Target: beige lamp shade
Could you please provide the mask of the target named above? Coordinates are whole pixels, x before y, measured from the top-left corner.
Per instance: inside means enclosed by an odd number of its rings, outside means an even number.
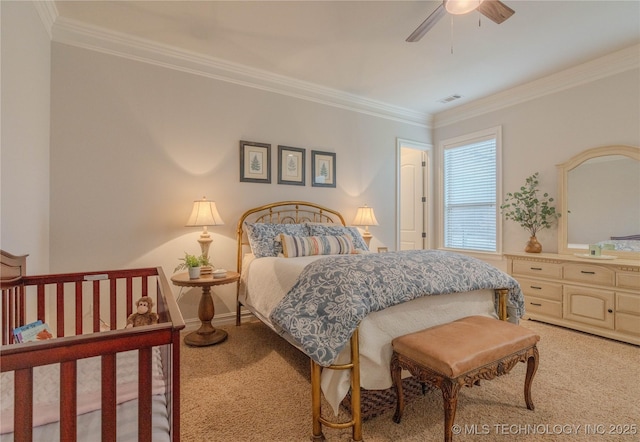
[[[202,200],[194,201],[191,214],[186,224],[187,227],[202,227],[220,225],[224,225],[224,222],[218,212],[215,202],[206,200],[204,196]]]
[[[444,5],[446,10],[450,13],[455,15],[459,15],[468,13],[478,8],[484,0],[444,0]]]
[[[359,226],[364,226],[368,229],[368,226],[375,226],[379,225],[375,216],[373,208],[369,207],[365,205],[365,206],[358,208],[356,214],[355,218],[352,225]]]
[[[186,224],[187,227],[203,227],[203,230],[198,240],[201,248],[202,255],[208,258],[209,248],[212,241],[207,229],[208,226],[224,225],[224,222],[218,212],[215,202],[207,200],[205,196],[200,200],[194,201],[193,205],[192,212]]]
[[[356,215],[352,225],[359,226],[365,226],[365,231],[362,236],[368,248],[369,247],[372,236],[368,229],[369,226],[375,226],[379,225],[376,218],[374,213],[373,208],[369,207],[365,205],[365,206],[357,208]]]

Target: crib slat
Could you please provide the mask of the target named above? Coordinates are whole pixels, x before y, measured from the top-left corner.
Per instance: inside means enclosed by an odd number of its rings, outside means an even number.
[[[75,307],[76,311],[75,318],[75,331],[76,335],[83,335],[83,314],[84,310],[83,309],[82,282],[76,280],[75,285]]]
[[[45,316],[45,285],[37,285],[37,318],[46,323]]]
[[[12,331],[14,327],[13,322],[13,317],[14,307],[13,302],[14,292],[15,288],[12,288],[7,290],[3,290],[3,316],[2,320],[3,334],[3,345],[6,345],[8,343],[13,343],[13,335]]]
[[[127,318],[131,315],[133,311],[132,307],[133,301],[133,291],[132,278],[127,276],[126,281],[126,294]]]
[[[94,332],[99,331],[100,311],[100,280],[93,280],[93,303],[92,320],[92,324],[91,326]]]
[[[13,315],[10,313],[9,318],[9,327],[8,332],[11,337],[12,344],[14,340],[13,335],[13,329],[20,324],[16,323],[17,315]],[[17,307],[15,304],[16,303],[15,294],[15,289],[12,289],[9,295],[9,312],[13,312],[14,312]]]
[[[1,325],[2,329],[0,330],[1,340],[2,345],[8,345],[8,336],[11,334],[8,328],[8,303],[7,303],[9,291],[2,289],[0,293],[1,293],[1,297],[0,297],[2,317],[1,320]]]
[[[139,382],[138,403],[138,441],[152,441],[152,405],[151,401],[152,397],[152,348],[146,348],[141,348],[138,353],[139,363],[139,369],[138,378]]]
[[[75,359],[74,361],[62,362],[60,370],[60,441],[66,441],[76,440],[77,435],[77,365]]]
[[[19,441],[28,441],[32,440],[33,413],[33,368],[25,368],[27,369],[15,370],[14,375],[14,440]]]
[[[101,357],[102,373],[102,380],[101,384],[102,392],[102,441],[116,441],[116,435],[116,354],[106,354]]]
[[[64,284],[60,282],[56,284],[56,310],[57,332],[57,337],[61,337],[65,336],[64,320],[65,318],[65,310],[64,303],[65,305],[64,294]],[[46,322],[43,317],[43,322]]]
[[[117,314],[116,316],[117,310],[117,289],[116,280],[112,279],[110,282],[110,317],[109,322],[111,330],[115,330],[117,326]]]

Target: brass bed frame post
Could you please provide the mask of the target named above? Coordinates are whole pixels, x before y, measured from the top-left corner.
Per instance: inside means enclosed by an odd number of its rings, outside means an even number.
[[[322,433],[322,425],[320,420],[321,416],[321,375],[322,369],[320,365],[312,359],[310,359],[311,363],[311,380],[312,388],[311,386],[312,398],[312,412],[313,426],[312,441],[324,441],[325,439]]]
[[[359,349],[359,338],[358,329],[356,329],[350,339],[351,351],[350,355],[351,359],[350,363],[338,365],[332,365],[325,368],[329,369],[342,370],[349,369],[351,373],[351,420],[347,422],[331,422],[322,417],[321,398],[321,377],[322,367],[311,359],[312,406],[313,428],[312,441],[317,442],[325,440],[322,430],[322,425],[335,429],[352,428],[352,441],[357,442],[362,441],[361,403],[360,380]]]
[[[500,320],[506,321],[508,320],[507,299],[508,293],[508,289],[504,288],[496,289],[499,298],[498,309],[498,315]]]
[[[245,216],[243,216],[238,223],[236,231],[237,243],[237,250],[236,265],[237,271],[240,275],[242,272],[242,267],[243,245],[243,230],[242,225]],[[239,300],[240,278],[236,283],[236,326],[241,326],[241,305]]]
[[[351,404],[353,428],[352,433],[354,441],[362,441],[361,401],[360,376],[359,353],[359,332],[356,328],[351,338],[351,359],[352,363],[351,376],[351,387],[352,391],[351,400]]]

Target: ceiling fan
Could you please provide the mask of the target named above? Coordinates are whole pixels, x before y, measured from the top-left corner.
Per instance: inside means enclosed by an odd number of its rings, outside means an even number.
[[[466,14],[474,10],[478,10],[482,14],[499,25],[513,15],[515,11],[500,1],[498,0],[444,0],[427,18],[406,40],[408,42],[417,42],[447,13],[458,15]]]

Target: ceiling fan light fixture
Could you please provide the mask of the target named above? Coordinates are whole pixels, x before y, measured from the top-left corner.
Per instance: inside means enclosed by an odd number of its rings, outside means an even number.
[[[477,9],[484,0],[444,0],[444,7],[450,14],[459,15],[465,14]]]

